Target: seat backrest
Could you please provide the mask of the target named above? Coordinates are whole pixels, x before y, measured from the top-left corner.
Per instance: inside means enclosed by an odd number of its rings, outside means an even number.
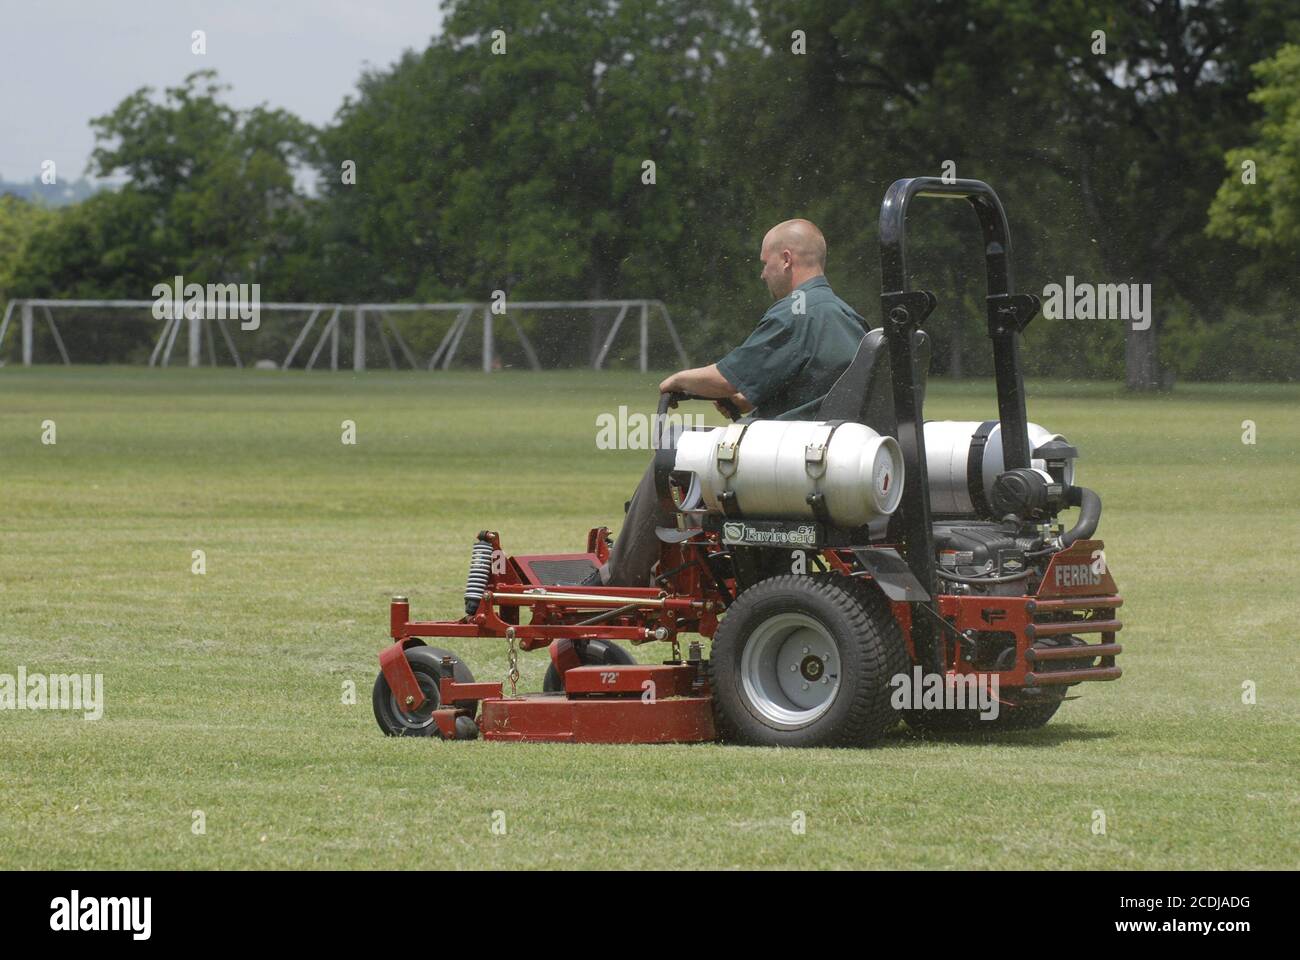
[[[819,408],[819,418],[823,420],[844,420],[861,422],[883,435],[897,435],[897,425],[894,409],[891,367],[888,346],[883,328],[875,328],[865,335],[852,362],[832,387]],[[919,329],[916,333],[916,350],[923,400],[927,381],[930,356],[930,337]]]

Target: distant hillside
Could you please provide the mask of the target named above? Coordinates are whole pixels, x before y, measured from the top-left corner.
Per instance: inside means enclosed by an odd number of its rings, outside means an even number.
[[[10,182],[0,178],[0,196],[12,194],[23,199],[52,207],[62,206],[78,202],[101,190],[106,188],[107,184],[99,184],[83,179],[61,182],[54,184],[43,184],[38,176],[27,182]]]

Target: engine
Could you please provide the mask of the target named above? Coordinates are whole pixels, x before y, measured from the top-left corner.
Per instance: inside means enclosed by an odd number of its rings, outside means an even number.
[[[931,499],[937,574],[953,592],[1019,593],[1054,551],[1092,533],[1100,517],[1100,500],[1092,492],[1074,485],[1077,451],[1064,437],[1032,422],[1027,425],[1031,463],[1030,467],[1005,470],[1000,421],[930,421],[925,424],[927,467]],[[1049,526],[1061,512],[1072,506],[1082,506],[1079,523],[1066,534]]]

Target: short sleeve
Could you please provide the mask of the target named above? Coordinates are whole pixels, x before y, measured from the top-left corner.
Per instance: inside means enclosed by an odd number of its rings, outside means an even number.
[[[763,319],[746,340],[717,362],[718,370],[755,408],[760,407],[780,390],[781,386],[799,374],[808,359],[806,352],[800,348],[791,318],[778,315],[769,315]]]

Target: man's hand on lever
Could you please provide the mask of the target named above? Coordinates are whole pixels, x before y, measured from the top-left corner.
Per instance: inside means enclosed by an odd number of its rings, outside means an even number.
[[[715,400],[715,407],[725,415],[732,419],[753,409],[752,405],[721,373],[715,363],[708,366],[680,371],[662,381],[659,388],[661,393],[678,392]]]

